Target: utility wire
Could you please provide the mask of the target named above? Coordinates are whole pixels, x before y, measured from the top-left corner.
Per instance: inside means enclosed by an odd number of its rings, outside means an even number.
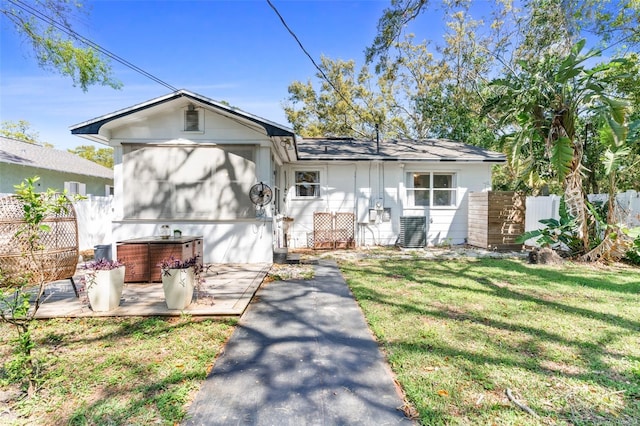
[[[279,18],[281,22],[286,29],[295,40],[301,49],[310,60],[314,66],[320,73],[322,77],[342,99],[356,114],[363,122],[367,122],[359,112],[334,84],[319,65],[316,62],[293,31],[286,22],[284,18],[270,0],[266,0],[268,4],[273,10]],[[350,126],[352,130],[367,138],[370,136]]]
[[[7,0],[12,4],[27,13],[53,26],[62,32],[73,38],[98,51],[108,57],[122,64],[174,92],[180,90],[150,73],[135,65],[114,53],[81,35],[73,30],[60,23],[31,6],[19,0]]]

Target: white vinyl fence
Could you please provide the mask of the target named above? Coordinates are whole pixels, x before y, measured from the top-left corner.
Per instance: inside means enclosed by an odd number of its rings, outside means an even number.
[[[559,219],[559,212],[560,196],[553,195],[551,196],[526,197],[526,208],[525,231],[531,231],[544,228],[544,225],[540,224],[538,220],[552,218]],[[630,227],[635,227],[640,226],[640,193],[632,190],[623,193],[619,193],[616,198],[617,205],[622,213],[621,222]],[[608,199],[608,194],[592,194],[587,197],[591,202],[596,201],[606,202]]]
[[[112,196],[107,197],[93,196],[89,195],[86,199],[78,201],[74,204],[77,216],[79,244],[79,250],[84,250],[93,249],[95,245],[112,244],[112,219],[113,215],[112,204]]]

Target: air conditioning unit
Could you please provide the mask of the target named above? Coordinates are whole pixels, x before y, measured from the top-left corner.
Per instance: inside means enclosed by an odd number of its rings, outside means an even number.
[[[426,246],[426,216],[404,216],[400,218],[400,230],[399,245],[404,248],[422,248]]]

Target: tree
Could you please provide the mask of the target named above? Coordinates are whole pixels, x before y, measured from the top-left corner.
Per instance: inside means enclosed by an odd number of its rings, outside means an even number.
[[[102,148],[96,149],[96,147],[91,145],[82,145],[72,149],[68,149],[68,153],[69,152],[96,163],[108,168],[113,168],[113,148]]]
[[[503,138],[492,137],[492,132],[499,136],[501,127],[494,122],[503,118],[494,114],[485,114],[481,106],[486,103],[487,91],[486,82],[497,75],[512,75],[518,72],[523,63],[534,63],[542,57],[567,57],[579,38],[588,33],[599,49],[608,49],[610,55],[628,58],[626,73],[616,71],[618,80],[611,82],[610,92],[629,99],[632,105],[638,105],[640,85],[636,50],[640,44],[640,3],[632,0],[619,0],[612,3],[604,0],[528,0],[518,7],[509,0],[496,0],[492,2],[407,0],[393,0],[378,21],[378,33],[372,44],[366,51],[368,62],[376,62],[376,70],[383,72],[405,57],[407,49],[398,47],[406,28],[421,15],[443,14],[448,28],[443,44],[435,45],[442,67],[449,74],[438,87],[432,87],[425,93],[415,92],[425,116],[433,118],[444,117],[442,121],[432,121],[431,126],[433,133],[506,152],[513,159],[495,176],[504,177],[504,189],[527,189],[540,190],[554,186],[549,162],[542,161],[544,154],[539,145],[529,147],[523,146],[520,152],[509,151],[510,144]],[[592,188],[606,187],[607,183],[599,158],[598,123],[594,115],[587,119],[581,116],[576,121],[573,131],[585,135],[584,144],[587,181]],[[637,174],[624,174],[622,187],[633,187],[634,182],[640,181]],[[525,173],[536,166],[539,173]],[[473,19],[472,12],[482,17]],[[637,108],[632,114],[640,114]]]
[[[72,79],[74,86],[79,85],[84,92],[92,85],[98,84],[117,88],[121,88],[121,83],[113,79],[111,67],[109,63],[97,50],[90,46],[80,46],[85,43],[72,28],[71,21],[78,14],[82,12],[82,7],[81,3],[65,0],[35,0],[27,4],[19,0],[10,0],[0,5],[0,13],[13,24],[15,29],[31,46],[39,66],[44,69],[58,72],[62,75]]]
[[[407,138],[420,139],[432,137],[452,138],[465,141],[472,139],[479,144],[488,145],[494,138],[480,119],[473,119],[472,116],[478,117],[481,104],[478,99],[469,95],[473,88],[473,84],[455,83],[454,68],[448,66],[446,62],[436,59],[427,42],[415,44],[411,35],[396,45],[396,49],[402,53],[377,76],[371,74],[366,65],[357,70],[355,60],[345,61],[322,57],[321,70],[315,76],[321,81],[317,91],[312,81],[303,82],[295,81],[289,87],[290,96],[284,106],[287,117],[297,133],[307,137],[332,136],[343,136],[376,138],[376,124],[385,139]]]
[[[31,130],[29,121],[24,120],[20,120],[16,122],[12,121],[3,121],[0,127],[0,135],[9,138],[35,144],[40,144],[46,147],[52,148],[54,146],[49,143],[39,141],[39,133],[35,131]]]
[[[383,124],[390,128],[395,124],[402,124],[390,117],[388,93],[383,91],[375,92],[370,88],[372,77],[366,67],[357,72],[355,61],[331,60],[323,55],[320,66],[321,71],[316,75],[321,81],[319,92],[315,90],[311,81],[304,83],[295,80],[288,89],[290,95],[284,106],[286,116],[296,132],[306,137],[317,137],[321,136],[375,138],[377,125]],[[389,130],[389,135],[393,136],[404,131],[400,130]]]
[[[486,5],[490,10],[490,17],[484,25],[493,31],[495,37],[493,46],[487,46],[489,52],[501,56],[518,48],[519,59],[551,50],[559,53],[563,48],[565,54],[580,37],[580,33],[586,33],[599,41],[602,48],[612,47],[637,48],[640,43],[640,4],[635,0],[617,0],[613,2],[602,0],[530,0],[524,1],[521,8],[517,8],[511,0],[494,0]],[[431,13],[438,8],[448,10],[459,9],[468,10],[472,4],[471,0],[443,0],[438,2],[426,0],[391,0],[391,6],[384,11],[378,22],[378,30],[373,42],[366,50],[366,57],[368,62],[378,61],[378,68],[383,67],[393,54],[393,43],[398,40],[408,24],[423,14]]]
[[[600,235],[594,235],[593,222],[593,212],[589,209],[583,185],[583,155],[585,141],[577,130],[580,120],[604,118],[615,132],[624,126],[627,103],[619,98],[614,91],[616,78],[626,69],[624,59],[615,59],[590,69],[585,67],[585,62],[595,59],[596,52],[581,54],[586,42],[582,40],[573,46],[566,58],[545,53],[543,57],[520,61],[518,70],[492,82],[496,93],[487,101],[487,109],[500,117],[501,127],[507,131],[504,139],[509,161],[525,166],[521,173],[529,176],[530,181],[554,178],[561,182],[568,214],[574,218],[577,233],[583,242],[582,253],[587,253],[599,243]],[[619,147],[622,139],[626,139],[626,133],[609,134],[611,140],[608,153],[618,157],[615,161],[609,157],[609,164],[604,164],[610,176],[626,149],[611,152],[613,146]],[[609,187],[614,187],[614,180]]]
[[[45,222],[47,218],[67,211],[70,201],[65,194],[60,195],[50,188],[45,192],[36,192],[35,185],[40,177],[28,178],[19,185],[15,185],[15,195],[22,204],[23,210],[23,222],[14,238],[22,243],[22,256],[27,257],[35,268],[35,273],[5,278],[0,268],[0,319],[16,328],[17,333],[15,357],[3,366],[15,380],[27,380],[30,396],[35,390],[35,382],[37,371],[37,366],[32,354],[32,350],[35,344],[31,335],[31,328],[41,303],[47,281],[46,272],[51,266],[49,261],[42,256],[44,248],[42,243],[43,237],[52,230]],[[35,294],[32,294],[29,284],[35,284]]]

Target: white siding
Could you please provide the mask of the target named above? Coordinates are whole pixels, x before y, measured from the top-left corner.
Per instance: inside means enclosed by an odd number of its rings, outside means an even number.
[[[306,247],[313,230],[313,212],[353,212],[356,216],[356,243],[361,246],[378,245],[392,245],[396,243],[399,235],[401,216],[426,216],[428,232],[427,238],[429,246],[446,242],[460,244],[466,241],[468,230],[467,216],[468,212],[467,195],[468,191],[483,191],[490,190],[491,180],[491,164],[475,163],[410,163],[388,162],[320,163],[305,161],[287,169],[289,178],[285,214],[294,219],[290,232],[290,245],[295,248]],[[414,207],[407,205],[405,181],[406,172],[442,172],[455,173],[457,181],[457,206],[432,208],[424,207]],[[293,177],[295,170],[321,170],[321,197],[317,199],[296,198]],[[376,210],[378,218],[370,221],[369,211],[376,208],[377,203],[391,210],[391,221],[381,221],[382,210]]]
[[[264,128],[255,125],[241,124],[236,120],[205,110],[204,131],[200,132],[184,132],[184,109],[176,105],[164,105],[139,114],[139,118],[135,120],[125,121],[119,127],[112,123],[108,133],[114,143],[122,140],[131,141],[154,141],[185,140],[232,143],[236,142],[244,144],[251,143],[258,143],[268,140]]]

